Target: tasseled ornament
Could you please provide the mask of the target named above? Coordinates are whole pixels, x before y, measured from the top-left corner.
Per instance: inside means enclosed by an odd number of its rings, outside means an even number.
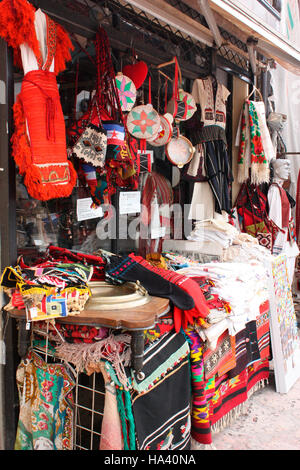
[[[72,344],[64,342],[57,346],[56,351],[57,355],[62,359],[73,364],[78,372],[82,372],[86,370],[91,363],[94,364],[98,363],[102,360],[106,360],[110,362],[117,376],[121,386],[128,387],[128,381],[124,367],[129,365],[131,357],[131,351],[129,347],[131,340],[131,336],[123,334],[116,337],[113,335],[91,344]]]
[[[116,393],[118,409],[120,417],[123,437],[124,446],[124,450],[136,450],[135,433],[135,426],[132,411],[130,392],[125,390],[120,387],[116,386]]]

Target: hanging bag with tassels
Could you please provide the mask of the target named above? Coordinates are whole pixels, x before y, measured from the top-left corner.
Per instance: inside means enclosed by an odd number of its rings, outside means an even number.
[[[72,149],[73,156],[90,164],[97,168],[103,168],[105,164],[107,145],[107,131],[103,128],[99,109],[96,97],[94,97],[92,101],[88,122],[83,132]],[[94,108],[96,108],[99,122],[99,125],[92,124],[91,120]]]

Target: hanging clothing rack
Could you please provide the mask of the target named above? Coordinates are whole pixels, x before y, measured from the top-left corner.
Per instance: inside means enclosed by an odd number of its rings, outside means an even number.
[[[300,152],[283,152],[279,154],[279,158],[280,157],[287,155],[300,155]]]

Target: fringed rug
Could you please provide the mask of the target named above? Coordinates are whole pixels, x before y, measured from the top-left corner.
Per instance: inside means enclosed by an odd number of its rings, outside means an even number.
[[[145,375],[143,380],[133,379],[132,409],[134,417],[137,442],[137,447],[141,450],[190,450],[190,402],[191,392],[189,358],[189,346],[182,334],[169,333],[150,345],[145,352],[143,371]]]
[[[263,387],[269,376],[269,366],[268,359],[255,361],[252,365],[246,366],[239,374],[229,379],[227,373],[219,377],[218,373],[206,381],[205,377],[204,360],[203,361],[204,346],[202,341],[197,333],[193,331],[187,331],[186,333],[190,340],[191,360],[192,394],[191,436],[197,443],[208,445],[212,444],[212,432],[221,429],[238,416],[242,412],[243,406],[253,391],[259,387]]]

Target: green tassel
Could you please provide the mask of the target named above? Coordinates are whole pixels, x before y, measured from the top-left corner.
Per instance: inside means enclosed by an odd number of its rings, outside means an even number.
[[[132,406],[130,393],[129,391],[125,391],[125,406],[127,414],[127,418],[129,422],[129,434],[130,450],[136,450],[135,430],[135,426],[134,419],[132,411]]]
[[[129,450],[129,447],[127,437],[127,433],[126,414],[125,409],[123,401],[123,392],[117,387],[116,386],[116,391],[117,403],[119,414],[121,422],[122,430],[124,445],[124,450]]]

